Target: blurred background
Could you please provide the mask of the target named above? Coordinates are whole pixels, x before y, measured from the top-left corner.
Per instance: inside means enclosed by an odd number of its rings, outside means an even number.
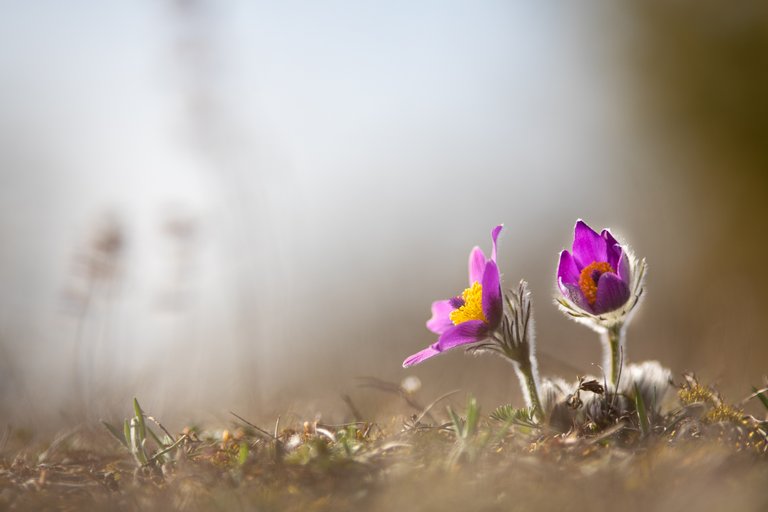
[[[292,412],[299,416],[349,414],[340,396],[348,393],[365,417],[376,416],[393,397],[358,387],[358,375],[397,382],[410,375],[420,378],[424,402],[457,387],[480,397],[485,407],[522,402],[514,372],[500,359],[452,353],[405,371],[401,360],[434,340],[425,327],[431,301],[457,294],[465,287],[467,254],[474,244],[489,249],[491,227],[505,222],[499,259],[506,287],[525,277],[533,289],[542,374],[574,378],[579,373],[596,373],[601,350],[594,334],[562,317],[553,304],[558,251],[570,245],[574,221],[581,217],[597,229],[608,226],[650,263],[646,301],[628,332],[630,360],[658,359],[677,373],[692,369],[737,401],[762,382],[768,359],[766,249],[768,141],[768,3],[757,0],[733,4],[712,1],[552,2],[217,2],[204,0],[31,2],[3,0],[0,21],[0,415],[7,423],[56,425],[126,413],[132,395],[157,416],[201,421],[222,419],[233,409],[252,418]]]

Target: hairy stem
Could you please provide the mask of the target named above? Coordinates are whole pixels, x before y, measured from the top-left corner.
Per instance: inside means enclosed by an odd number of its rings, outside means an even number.
[[[624,324],[616,324],[606,329],[601,336],[603,344],[604,360],[604,370],[607,374],[609,380],[609,384],[615,388],[617,387],[622,367],[625,359],[624,348],[625,343],[624,328]]]
[[[514,362],[515,370],[518,375],[526,404],[533,412],[535,417],[540,421],[544,421],[544,415],[539,396],[538,387],[538,372],[535,359],[532,362],[531,358],[523,358]]]

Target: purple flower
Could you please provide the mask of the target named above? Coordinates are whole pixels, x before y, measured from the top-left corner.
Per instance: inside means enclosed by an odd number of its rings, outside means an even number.
[[[561,252],[557,275],[558,285],[564,296],[577,306],[588,313],[599,315],[619,309],[630,299],[630,265],[628,253],[615,239],[607,229],[598,234],[580,219],[576,224],[572,249],[572,254],[565,250]]]
[[[499,225],[492,230],[492,247],[491,258],[486,258],[480,247],[473,247],[469,257],[469,287],[459,295],[450,299],[435,301],[432,305],[432,316],[426,325],[429,330],[439,335],[437,342],[409,357],[403,363],[403,367],[412,366],[450,349],[484,340],[497,328],[502,319],[503,309],[499,270],[496,262],[497,252],[497,239],[503,227]]]

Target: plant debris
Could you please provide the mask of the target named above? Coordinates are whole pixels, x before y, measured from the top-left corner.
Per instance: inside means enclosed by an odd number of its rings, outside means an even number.
[[[189,426],[174,434],[142,410],[137,400],[123,431],[110,424],[85,426],[64,433],[34,449],[25,433],[6,430],[0,456],[0,510],[382,510],[524,510],[677,510],[720,510],[728,506],[742,510],[763,510],[768,500],[768,421],[744,413],[740,406],[726,404],[715,389],[703,386],[690,373],[678,388],[673,405],[663,412],[640,399],[621,399],[601,389],[597,382],[581,378],[575,391],[592,394],[578,409],[605,410],[599,422],[592,414],[574,414],[567,430],[546,422],[537,423],[530,410],[502,406],[484,416],[477,401],[470,397],[465,408],[431,405],[412,417],[394,418],[385,424],[366,420],[334,425],[311,421],[275,427],[273,433],[238,414],[226,429],[201,429]]]

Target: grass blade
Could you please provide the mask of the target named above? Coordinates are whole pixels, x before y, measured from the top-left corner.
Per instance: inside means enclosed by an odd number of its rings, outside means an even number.
[[[760,392],[757,388],[753,386],[752,389],[753,391],[756,395],[765,408],[768,409],[768,398],[764,393]]]
[[[471,397],[468,401],[466,422],[465,429],[465,436],[469,437],[473,436],[476,431],[479,419],[479,407],[475,398]]]
[[[128,445],[124,437],[116,427],[107,422],[102,420],[101,422],[104,426],[117,441],[121,443],[124,447],[128,448]]]
[[[455,413],[451,407],[447,407],[447,411],[451,419],[456,437],[459,438],[464,438],[464,432],[463,423],[459,416]]]
[[[147,464],[147,458],[144,449],[143,439],[140,438],[140,427],[138,419],[135,417],[131,419],[130,428],[131,450],[139,465],[143,466]]]
[[[137,419],[138,427],[139,441],[142,442],[146,437],[146,426],[144,420],[144,414],[136,398],[134,398],[133,405],[135,413]]]
[[[123,432],[125,440],[125,446],[130,449],[131,445],[131,431],[130,424],[128,419],[124,419],[124,427]]]
[[[637,385],[635,385],[635,404],[638,416],[640,428],[642,433],[645,438],[650,432],[650,422],[647,413],[646,405],[642,396],[638,389]]]

